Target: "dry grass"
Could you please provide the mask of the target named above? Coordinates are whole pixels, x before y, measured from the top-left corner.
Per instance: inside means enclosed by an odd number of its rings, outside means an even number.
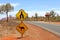
[[[11,21],[8,22],[4,21],[0,21],[0,37],[9,35],[17,33],[15,32],[16,28],[16,27],[19,23]]]

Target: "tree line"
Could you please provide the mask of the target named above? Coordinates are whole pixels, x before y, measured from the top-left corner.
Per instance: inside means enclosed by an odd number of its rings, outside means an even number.
[[[53,10],[49,11],[51,12],[46,12],[44,16],[40,17],[42,16],[38,16],[38,13],[35,13],[35,18],[34,16],[30,17],[33,19],[30,20],[34,19],[35,21],[60,21],[60,17],[59,14],[58,14]],[[39,19],[40,19],[41,20],[39,20]]]
[[[59,14],[58,14],[53,10],[49,11],[51,12],[46,12],[44,16],[40,17],[42,16],[38,16],[38,13],[35,13],[35,16],[29,17],[28,16],[26,20],[37,21],[60,21],[60,17]],[[8,12],[10,12],[14,10],[14,7],[9,3],[5,3],[7,4],[0,5],[0,14],[6,14],[7,18],[6,22],[7,21],[8,23]]]

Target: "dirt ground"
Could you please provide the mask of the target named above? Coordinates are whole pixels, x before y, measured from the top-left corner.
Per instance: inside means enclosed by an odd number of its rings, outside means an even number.
[[[47,22],[51,24],[55,24],[60,25],[60,22]]]
[[[41,28],[35,25],[29,24],[30,23],[25,23],[26,26],[27,24],[28,30],[24,33],[24,37],[22,38],[21,39],[21,35],[16,29],[16,28],[19,23],[15,22],[11,22],[7,23],[5,22],[1,24],[0,25],[0,40],[60,40],[60,37],[50,32],[48,32],[48,31]]]

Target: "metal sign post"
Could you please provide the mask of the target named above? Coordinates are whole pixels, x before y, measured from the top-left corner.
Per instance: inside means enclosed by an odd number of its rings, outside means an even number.
[[[19,11],[16,15],[16,16],[20,21],[21,19],[21,23],[16,27],[17,31],[19,31],[21,34],[21,38],[23,38],[23,35],[28,28],[23,22],[23,20],[27,18],[27,15],[23,9],[19,10]]]

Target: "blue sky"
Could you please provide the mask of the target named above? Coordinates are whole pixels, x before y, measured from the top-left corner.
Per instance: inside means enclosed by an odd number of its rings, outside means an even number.
[[[34,16],[36,16],[33,14],[38,13],[38,16],[44,16],[46,12],[48,12],[52,10],[53,10],[60,15],[60,0],[0,0],[0,5],[4,4],[9,3],[14,6],[14,11],[10,12],[9,11],[9,15],[15,16],[18,11],[18,10],[23,9],[27,12],[29,17]],[[3,16],[4,15],[5,18],[7,16],[5,15],[4,14],[2,15],[0,15],[2,19]]]

